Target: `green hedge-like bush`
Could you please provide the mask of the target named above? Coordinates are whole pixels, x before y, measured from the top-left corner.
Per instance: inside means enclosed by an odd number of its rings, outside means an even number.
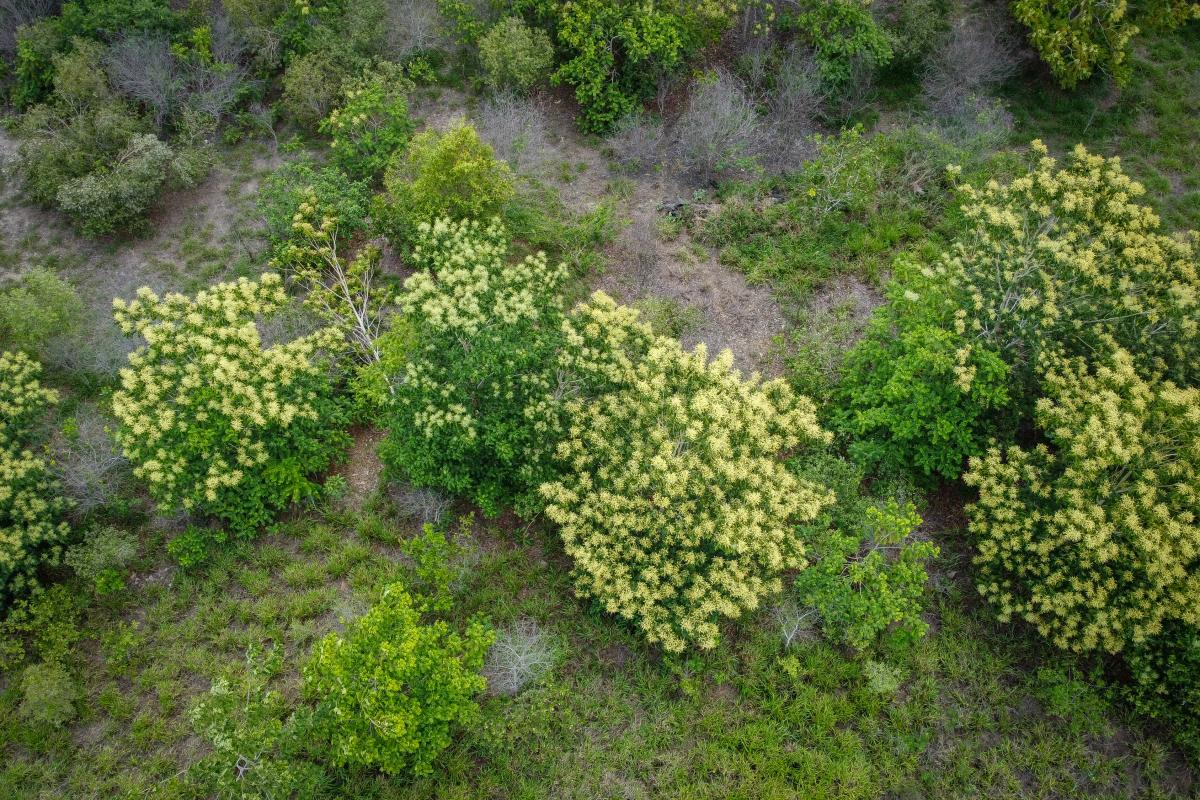
[[[378,68],[367,72],[358,78],[348,82],[342,94],[341,102],[320,125],[321,131],[331,136],[332,157],[335,164],[354,179],[374,180],[382,173],[392,154],[406,145],[414,130],[408,111],[407,95],[413,86],[399,67],[385,63]]]
[[[528,27],[521,19],[514,17],[505,17],[488,31],[479,42],[480,59],[484,67],[487,84],[496,89],[511,89],[525,91],[549,74],[553,61],[553,46],[548,35],[544,31]]]
[[[400,584],[391,584],[365,616],[350,625],[344,636],[331,634],[317,644],[304,671],[306,692],[317,700],[318,714],[331,741],[335,761],[376,767],[388,774],[430,775],[435,758],[449,745],[454,729],[470,722],[478,715],[474,697],[486,688],[486,681],[479,673],[494,634],[483,623],[472,621],[464,634],[453,633],[444,621],[422,624],[420,609]]]

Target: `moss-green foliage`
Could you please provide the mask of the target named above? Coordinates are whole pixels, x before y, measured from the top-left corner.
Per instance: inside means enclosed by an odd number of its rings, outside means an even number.
[[[22,716],[36,724],[60,727],[76,717],[75,704],[79,698],[79,689],[74,679],[65,667],[56,662],[42,662],[27,666],[20,675],[21,700],[19,710]]]
[[[1200,761],[1200,626],[1168,622],[1161,633],[1143,642],[1127,646],[1123,654],[1127,675],[1122,674],[1114,685],[1116,693],[1131,703],[1138,713],[1163,722],[1172,733],[1176,742],[1193,761]]]
[[[1121,84],[1128,83],[1131,73],[1130,53],[1134,39],[1141,30],[1168,30],[1200,18],[1200,4],[1190,0],[1156,0],[1130,3],[1124,0],[1108,3],[1093,2],[1073,3],[1068,0],[1015,0],[1012,7],[1015,18],[1029,28],[1029,39],[1061,85],[1070,88],[1097,73],[1110,74]]]
[[[408,112],[407,94],[413,86],[398,66],[385,63],[346,83],[341,102],[320,125],[321,132],[331,135],[332,161],[352,178],[371,181],[380,176],[393,153],[403,148],[415,129]]]
[[[54,336],[72,332],[78,325],[83,312],[83,304],[74,288],[55,274],[44,268],[36,268],[24,274],[16,284],[4,291],[0,291],[0,347],[18,349],[28,352],[39,352]]]
[[[349,239],[366,228],[370,200],[369,189],[365,182],[351,179],[338,169],[318,165],[310,158],[304,157],[287,163],[273,171],[263,182],[256,199],[256,206],[265,223],[265,234],[274,244],[279,245],[295,237],[294,223],[297,210],[308,199],[310,192],[315,192],[324,211],[337,218],[340,235]]]
[[[525,510],[536,508],[536,487],[545,477],[557,427],[551,402],[556,384],[553,361],[562,314],[562,300],[557,291],[565,278],[565,268],[549,266],[544,255],[531,256],[516,264],[508,262],[508,235],[501,225],[441,220],[420,229],[413,258],[422,271],[409,278],[398,301],[417,342],[398,375],[391,376],[394,394],[389,438],[381,445],[380,456],[397,474],[420,486],[434,486],[469,497],[492,516],[511,503]],[[383,346],[408,347],[408,342],[392,340]]]
[[[513,176],[506,162],[496,159],[491,146],[481,140],[473,126],[464,123],[456,125],[444,133],[428,130],[417,135],[407,149],[394,154],[384,179],[385,192],[377,198],[373,211],[375,223],[397,244],[403,246],[411,243],[419,225],[442,218],[452,220],[488,220],[502,212],[515,193]]]
[[[474,699],[486,686],[486,680],[478,674],[494,634],[479,620],[469,623],[464,634],[453,633],[445,621],[422,624],[420,608],[400,584],[390,584],[367,615],[351,624],[343,637],[333,633],[318,643],[305,670],[305,691],[318,701],[318,717],[331,739],[335,761],[375,767],[389,774],[430,775],[435,758],[448,746],[456,729],[477,719],[478,709]]]
[[[69,528],[63,517],[70,506],[45,462],[31,450],[32,424],[45,408],[58,400],[58,392],[45,388],[40,381],[41,366],[23,353],[0,352],[0,608],[37,588],[39,567],[58,563]]]
[[[856,76],[856,71],[861,69],[869,71],[889,63],[894,55],[888,35],[877,25],[871,14],[871,3],[860,0],[802,0],[794,8],[789,8],[781,15],[780,26],[786,30],[794,30],[815,52],[816,61],[822,81],[835,91],[845,88]]]
[[[317,50],[294,59],[287,66],[282,75],[282,90],[281,103],[285,111],[302,126],[311,130],[316,130],[342,98],[341,85],[351,76],[348,67],[326,50]]]
[[[550,37],[543,31],[526,25],[517,17],[505,17],[490,29],[479,42],[479,55],[484,69],[486,82],[495,89],[510,89],[525,91],[550,74],[554,53]]]

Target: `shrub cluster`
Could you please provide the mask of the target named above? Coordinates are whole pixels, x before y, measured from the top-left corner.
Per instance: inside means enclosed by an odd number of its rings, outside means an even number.
[[[412,134],[414,126],[408,114],[407,94],[412,84],[395,65],[383,65],[346,84],[341,102],[320,125],[321,131],[330,134],[333,162],[353,179],[372,180],[382,173],[393,153],[403,148]]]
[[[345,441],[343,411],[334,397],[320,350],[340,346],[343,334],[331,328],[265,348],[254,319],[276,311],[288,302],[281,278],[267,273],[255,282],[246,279],[218,284],[191,297],[176,293],[161,297],[143,287],[132,301],[114,300],[114,314],[123,331],[141,336],[147,342],[129,355],[129,365],[121,371],[120,387],[113,397],[113,411],[120,424],[116,436],[137,477],[145,481],[162,510],[186,509],[225,518],[237,533],[248,533],[270,520],[273,511],[318,491],[309,476],[326,468]]]
[[[531,255],[518,264],[508,264],[508,235],[501,224],[440,220],[420,225],[412,260],[421,270],[406,281],[399,305],[417,341],[394,385],[393,421],[380,453],[386,464],[417,486],[430,486],[469,496],[490,515],[511,503],[528,510],[537,485],[544,479],[557,424],[549,403],[557,384],[552,370],[556,335],[563,314],[558,289],[566,275],[564,266],[551,267],[543,254]]]
[[[610,387],[593,399],[567,402],[568,429],[555,454],[564,476],[542,486],[547,516],[559,525],[566,551],[573,559],[577,592],[597,599],[605,609],[635,623],[649,639],[671,652],[716,646],[720,622],[757,609],[763,598],[781,590],[781,573],[804,565],[804,549],[793,525],[813,519],[832,499],[824,489],[794,477],[777,457],[806,443],[826,441],[810,401],[794,395],[783,381],[742,380],[731,368],[732,356],[727,351],[711,362],[702,344],[689,354],[674,340],[658,338],[629,311],[598,294],[567,321],[565,365],[593,383]]]
[[[487,83],[494,89],[507,89],[525,91],[549,74],[553,60],[553,45],[545,31],[527,26],[521,19],[514,17],[505,17],[492,27],[479,43],[479,56],[485,71]]]
[[[35,456],[28,447],[31,425],[46,406],[57,402],[57,392],[40,385],[40,366],[23,353],[0,352],[0,607],[37,587],[37,570],[41,565],[58,563],[69,528],[63,517],[69,505],[44,460]]]
[[[430,774],[434,758],[449,745],[452,727],[470,722],[478,712],[474,697],[486,688],[486,681],[479,673],[494,634],[483,623],[473,620],[462,635],[452,631],[444,621],[422,624],[420,608],[400,584],[391,584],[367,614],[352,624],[343,637],[332,633],[316,645],[304,672],[306,692],[318,699],[318,714],[329,733],[336,761],[376,767],[389,774]]]

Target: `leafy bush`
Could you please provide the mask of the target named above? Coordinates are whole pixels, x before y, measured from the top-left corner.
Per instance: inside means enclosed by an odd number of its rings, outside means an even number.
[[[818,610],[827,635],[859,650],[866,650],[882,638],[895,642],[909,642],[923,635],[928,626],[921,618],[922,600],[927,579],[926,562],[937,556],[939,550],[933,543],[912,540],[911,534],[922,521],[911,501],[902,506],[893,499],[886,503],[866,505],[865,518],[856,525],[829,529],[809,546],[815,563],[800,573],[795,585],[799,601]]]
[[[889,38],[871,15],[871,2],[860,0],[800,0],[794,9],[787,9],[780,17],[781,29],[797,31],[803,41],[813,49],[820,76],[827,86],[837,90],[845,88],[855,78],[855,70],[861,66],[872,69],[888,64],[893,59],[893,51]]]
[[[326,50],[318,50],[293,59],[282,74],[282,95],[280,101],[284,110],[303,127],[314,131],[329,115],[341,97],[341,86],[350,76],[343,64]]]
[[[394,420],[379,453],[388,467],[417,486],[432,486],[469,497],[491,516],[511,502],[525,510],[536,508],[536,487],[547,475],[549,453],[556,424],[549,401],[555,388],[553,360],[562,310],[557,290],[567,275],[563,266],[550,267],[541,253],[516,264],[507,263],[508,235],[500,223],[439,221],[421,226],[413,259],[420,271],[408,279],[398,302],[418,342],[394,383]]]
[[[60,727],[74,719],[77,714],[75,704],[80,695],[79,687],[69,671],[61,664],[54,662],[44,662],[27,666],[21,674],[20,683],[22,695],[19,707],[21,716],[35,723],[56,727]]]
[[[571,0],[559,8],[557,39],[567,59],[552,76],[554,82],[572,85],[582,110],[580,125],[589,132],[605,133],[636,109],[641,100],[652,92],[660,76],[676,69],[684,58],[684,22],[672,3],[655,4],[604,0]]]
[[[964,338],[934,326],[921,325],[898,331],[894,318],[884,313],[873,320],[866,337],[849,352],[843,368],[843,383],[833,415],[833,426],[854,439],[849,451],[857,460],[893,471],[912,469],[925,475],[954,479],[960,474],[967,458],[980,453],[989,436],[998,430],[997,414],[1008,405],[1007,366],[993,351],[971,346]]]
[[[57,402],[57,393],[42,386],[39,380],[40,366],[22,353],[0,353],[0,604],[4,605],[37,587],[37,571],[40,566],[56,564],[61,557],[63,541],[70,530],[62,518],[69,506],[45,463],[28,449],[29,427],[46,406]]]
[[[1132,40],[1143,29],[1172,29],[1192,19],[1200,19],[1200,5],[1192,0],[1163,0],[1156,2],[1131,4],[1124,0],[1111,3],[1072,3],[1065,0],[1014,0],[1012,10],[1017,20],[1029,28],[1029,40],[1063,87],[1070,88],[1098,72],[1112,75],[1119,84],[1125,84],[1130,76],[1129,58]]]
[[[542,30],[528,27],[519,17],[505,17],[490,29],[479,42],[479,55],[485,71],[487,83],[494,89],[526,90],[549,74],[553,60],[553,47],[548,35]]]
[[[412,134],[414,127],[408,112],[407,94],[413,85],[396,65],[382,66],[348,82],[343,92],[341,105],[333,110],[320,125],[321,131],[331,136],[333,162],[354,179],[373,180],[383,171],[393,153],[403,148]]]
[[[263,653],[248,652],[246,669],[214,680],[209,691],[187,714],[196,734],[211,745],[212,750],[189,768],[189,778],[212,796],[248,798],[314,797],[327,777],[320,765],[304,756],[310,738],[306,715],[289,713],[291,709],[282,693],[269,687],[269,681],[282,667],[282,653],[276,648]]]
[[[1200,573],[1195,555],[1200,549],[1196,504],[1200,484],[1200,391],[1140,378],[1132,356],[1120,349],[1090,368],[1082,358],[1045,360],[1045,396],[1036,403],[1035,421],[1046,441],[1032,449],[995,447],[972,461],[964,480],[979,491],[978,502],[968,507],[969,530],[977,542],[978,589],[996,608],[1001,620],[1024,619],[1059,647],[1079,651],[1120,651],[1126,646],[1143,644],[1173,622],[1200,628],[1195,601]]]
[[[888,0],[884,3],[872,3],[872,13],[887,39],[893,55],[892,63],[911,69],[919,67],[928,56],[934,53],[947,28],[948,3],[943,0]]]
[[[317,644],[304,670],[305,690],[318,701],[318,712],[332,741],[335,761],[376,767],[389,774],[430,775],[434,759],[449,745],[453,727],[469,723],[478,714],[474,697],[486,688],[486,680],[478,674],[493,635],[481,621],[471,621],[463,635],[451,631],[444,621],[422,624],[418,608],[400,583],[385,588],[379,601],[366,615],[350,625],[343,637],[332,633]]]
[[[121,374],[121,388],[113,395],[113,411],[120,424],[116,437],[138,478],[143,479],[162,510],[187,509],[228,519],[235,532],[246,534],[269,521],[276,510],[320,490],[308,476],[324,470],[346,442],[344,411],[334,398],[320,351],[341,345],[341,332],[327,328],[285,343],[264,347],[254,319],[280,309],[288,300],[280,277],[267,273],[256,282],[245,279],[215,285],[191,298],[175,293],[161,298],[145,287],[130,301],[114,300],[114,314],[123,331],[140,335],[147,343],[129,355],[129,365]]]
[[[112,526],[105,526],[87,533],[83,542],[73,546],[66,552],[65,561],[80,578],[92,584],[97,594],[103,595],[122,590],[124,586],[124,571],[137,556],[137,538],[131,533]]]
[[[1200,758],[1200,626],[1172,621],[1164,624],[1163,632],[1140,643],[1128,645],[1122,654],[1129,672],[1129,682],[1116,685],[1118,693],[1131,703],[1139,713],[1164,723],[1170,728],[1178,745],[1193,759]]]
[[[0,342],[3,346],[30,352],[38,352],[55,336],[71,332],[78,327],[79,319],[83,314],[83,304],[73,287],[45,268],[35,268],[21,276],[20,281],[7,290],[0,292]]]
[[[569,427],[555,454],[563,476],[542,486],[547,516],[559,525],[566,553],[573,558],[576,592],[599,601],[606,610],[633,622],[649,640],[674,653],[693,645],[707,650],[717,644],[721,619],[735,619],[781,589],[780,573],[804,565],[804,548],[793,525],[812,520],[831,499],[825,489],[794,477],[777,458],[801,445],[829,439],[817,424],[814,406],[780,381],[743,380],[732,369],[728,350],[711,362],[702,344],[689,354],[674,340],[658,338],[628,310],[599,293],[568,318],[563,367],[577,374],[580,384],[600,387],[593,400],[573,399],[566,404]]]
[[[338,220],[339,229],[346,238],[351,237],[365,230],[369,206],[369,188],[365,182],[351,179],[338,169],[317,165],[310,157],[302,157],[276,168],[263,182],[256,200],[257,209],[265,224],[265,234],[276,245],[296,237],[295,216],[299,207],[309,199],[310,194],[315,193],[324,209]]]
[[[443,134],[429,129],[416,136],[407,151],[396,153],[384,179],[385,193],[377,202],[375,215],[377,222],[395,243],[410,243],[419,225],[444,218],[454,221],[471,219],[486,220],[499,214],[514,194],[513,178],[507,164],[496,159],[491,147],[480,140],[475,128],[465,123],[456,125]]]

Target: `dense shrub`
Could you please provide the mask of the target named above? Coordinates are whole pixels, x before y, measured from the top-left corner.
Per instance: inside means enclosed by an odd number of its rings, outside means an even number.
[[[997,418],[1008,402],[1008,367],[992,350],[971,346],[965,338],[937,327],[925,325],[898,330],[894,317],[882,312],[873,320],[865,339],[852,349],[844,362],[842,387],[833,415],[833,426],[852,437],[851,452],[858,460],[898,474],[910,469],[929,477],[957,478],[968,457],[980,453],[989,435],[998,430]]]
[[[395,65],[382,66],[348,82],[343,92],[341,102],[320,125],[321,131],[330,134],[333,162],[353,178],[369,180],[376,178],[383,170],[391,156],[408,142],[414,127],[408,113],[407,95],[412,84]]]
[[[77,327],[83,312],[83,304],[73,287],[45,268],[35,268],[24,274],[16,284],[4,291],[0,291],[0,346],[31,352],[38,352],[55,336],[70,332]]]
[[[143,287],[132,301],[114,300],[114,315],[125,332],[139,334],[146,342],[129,356],[129,366],[121,372],[121,388],[113,395],[113,411],[120,424],[116,437],[133,466],[134,475],[146,482],[151,495],[165,512],[181,508],[225,518],[237,533],[248,533],[269,521],[274,511],[319,490],[309,476],[325,469],[345,442],[344,414],[332,393],[321,350],[341,345],[342,332],[327,328],[285,343],[264,347],[254,318],[280,309],[288,300],[280,277],[268,273],[256,281],[245,280],[218,284],[190,298],[176,293],[161,297]]]
[[[131,138],[108,169],[93,172],[62,184],[57,191],[56,204],[86,236],[98,236],[132,228],[141,222],[160,194],[166,184],[175,154],[170,146],[151,134],[139,134]]]
[[[323,209],[337,218],[342,236],[349,238],[363,231],[366,225],[370,201],[370,190],[365,182],[351,179],[338,169],[317,165],[310,157],[301,157],[277,168],[264,180],[256,198],[257,209],[264,223],[264,232],[272,243],[278,245],[296,237],[295,216],[299,207],[315,192]]]
[[[81,579],[92,585],[97,594],[105,595],[124,589],[124,572],[137,555],[137,538],[131,533],[112,526],[105,526],[88,532],[82,542],[71,547],[67,552],[64,560]]]
[[[418,342],[395,380],[393,423],[379,453],[389,467],[418,486],[432,486],[469,497],[492,516],[509,503],[527,511],[536,507],[536,486],[546,478],[555,425],[549,402],[556,387],[552,363],[562,312],[558,289],[565,277],[565,267],[550,267],[542,253],[510,265],[507,235],[500,223],[439,221],[421,226],[413,259],[421,271],[408,279],[398,302]]]
[[[826,637],[863,651],[881,642],[891,645],[908,643],[924,634],[927,626],[922,617],[927,562],[938,555],[938,548],[930,542],[916,540],[915,531],[922,521],[902,484],[884,500],[864,494],[861,488],[864,476],[863,467],[828,454],[813,453],[789,464],[799,477],[831,488],[837,499],[813,522],[800,528],[812,564],[798,574],[794,587],[794,610],[780,618],[787,641],[793,640],[801,628],[804,608],[818,615]],[[875,481],[874,493],[891,489],[885,481]]]
[[[455,221],[471,219],[486,220],[499,214],[514,194],[513,179],[508,165],[496,159],[491,147],[481,140],[472,125],[461,123],[442,133],[428,129],[415,137],[408,149],[395,155],[384,179],[385,192],[375,205],[375,220],[395,243],[410,244],[419,225],[443,218]]]
[[[1033,448],[996,448],[973,460],[964,480],[979,491],[979,501],[968,507],[969,529],[977,541],[978,588],[1004,619],[1024,619],[1059,647],[1080,651],[1116,651],[1158,635],[1169,621],[1200,627],[1195,597],[1200,581],[1200,523],[1196,516],[1200,483],[1200,390],[1151,382],[1138,375],[1133,357],[1121,349],[1091,367],[1082,359],[1046,359],[1045,396],[1037,402],[1035,420],[1046,442]]]
[[[283,74],[281,103],[285,111],[303,127],[314,130],[325,120],[341,99],[341,86],[349,76],[346,67],[326,51],[321,50],[296,58],[289,63]]]
[[[521,19],[514,17],[505,17],[488,31],[479,43],[479,53],[488,84],[495,89],[526,90],[549,74],[553,60],[553,47],[548,35],[542,30],[528,27]]]
[[[75,705],[81,694],[78,684],[64,665],[54,662],[43,662],[26,666],[20,677],[21,698],[19,709],[21,716],[34,723],[57,728],[73,720],[77,713]]]
[[[335,761],[376,767],[388,774],[430,774],[435,757],[449,745],[453,728],[469,723],[478,714],[474,697],[486,688],[486,681],[479,673],[493,634],[482,622],[472,621],[462,635],[452,631],[444,621],[422,624],[420,609],[400,584],[391,584],[368,613],[350,625],[343,637],[332,633],[316,645],[304,672],[306,691],[318,701],[318,712],[331,738]]]
[[[585,130],[598,133],[608,132],[620,120],[635,110],[640,102],[652,93],[660,77],[676,69],[685,57],[684,22],[674,3],[609,2],[605,0],[571,0],[559,8],[557,40],[567,59],[553,75],[554,82],[572,85],[582,110],[579,123]]]
[[[717,645],[720,621],[741,616],[781,589],[781,573],[804,565],[804,547],[793,526],[813,519],[831,499],[825,489],[794,477],[777,458],[803,444],[827,440],[810,401],[794,395],[783,381],[743,380],[731,367],[732,357],[727,351],[711,362],[703,345],[688,353],[676,341],[655,337],[631,310],[618,307],[606,295],[598,294],[568,319],[563,367],[578,374],[581,383],[602,388],[593,398],[567,402],[568,429],[555,454],[563,476],[542,486],[547,516],[559,525],[566,553],[573,558],[576,592],[596,599],[604,609],[634,623],[650,641],[673,653],[693,645],[706,650]]]
[[[1170,728],[1175,740],[1191,759],[1200,759],[1200,626],[1168,620],[1161,633],[1140,643],[1128,645],[1122,654],[1130,675],[1128,681],[1117,685],[1118,693],[1128,700],[1139,713],[1164,723]]]
[[[1131,77],[1129,59],[1133,39],[1141,30],[1174,28],[1200,16],[1200,4],[1190,0],[1164,0],[1146,3],[1130,3],[1124,0],[1108,3],[1074,3],[1067,0],[1015,0],[1011,7],[1017,20],[1029,28],[1029,39],[1060,84],[1068,89],[1097,72],[1111,75],[1122,85]]]
[[[934,53],[948,25],[947,20],[949,5],[945,0],[886,0],[871,5],[873,16],[886,37],[893,57],[891,63],[911,70],[919,68],[926,58]]]
[[[820,75],[824,83],[832,89],[843,90],[853,80],[859,67],[873,69],[887,64],[893,59],[893,50],[888,36],[877,24],[871,13],[871,3],[860,0],[801,0],[794,7],[786,10],[780,17],[780,26],[785,30],[794,30],[813,50]]]
[[[0,605],[4,605],[37,587],[37,569],[44,564],[54,565],[61,558],[61,546],[69,528],[62,518],[70,504],[63,497],[45,462],[29,449],[30,426],[47,405],[57,402],[57,393],[42,386],[39,380],[40,366],[23,354],[0,352]]]

